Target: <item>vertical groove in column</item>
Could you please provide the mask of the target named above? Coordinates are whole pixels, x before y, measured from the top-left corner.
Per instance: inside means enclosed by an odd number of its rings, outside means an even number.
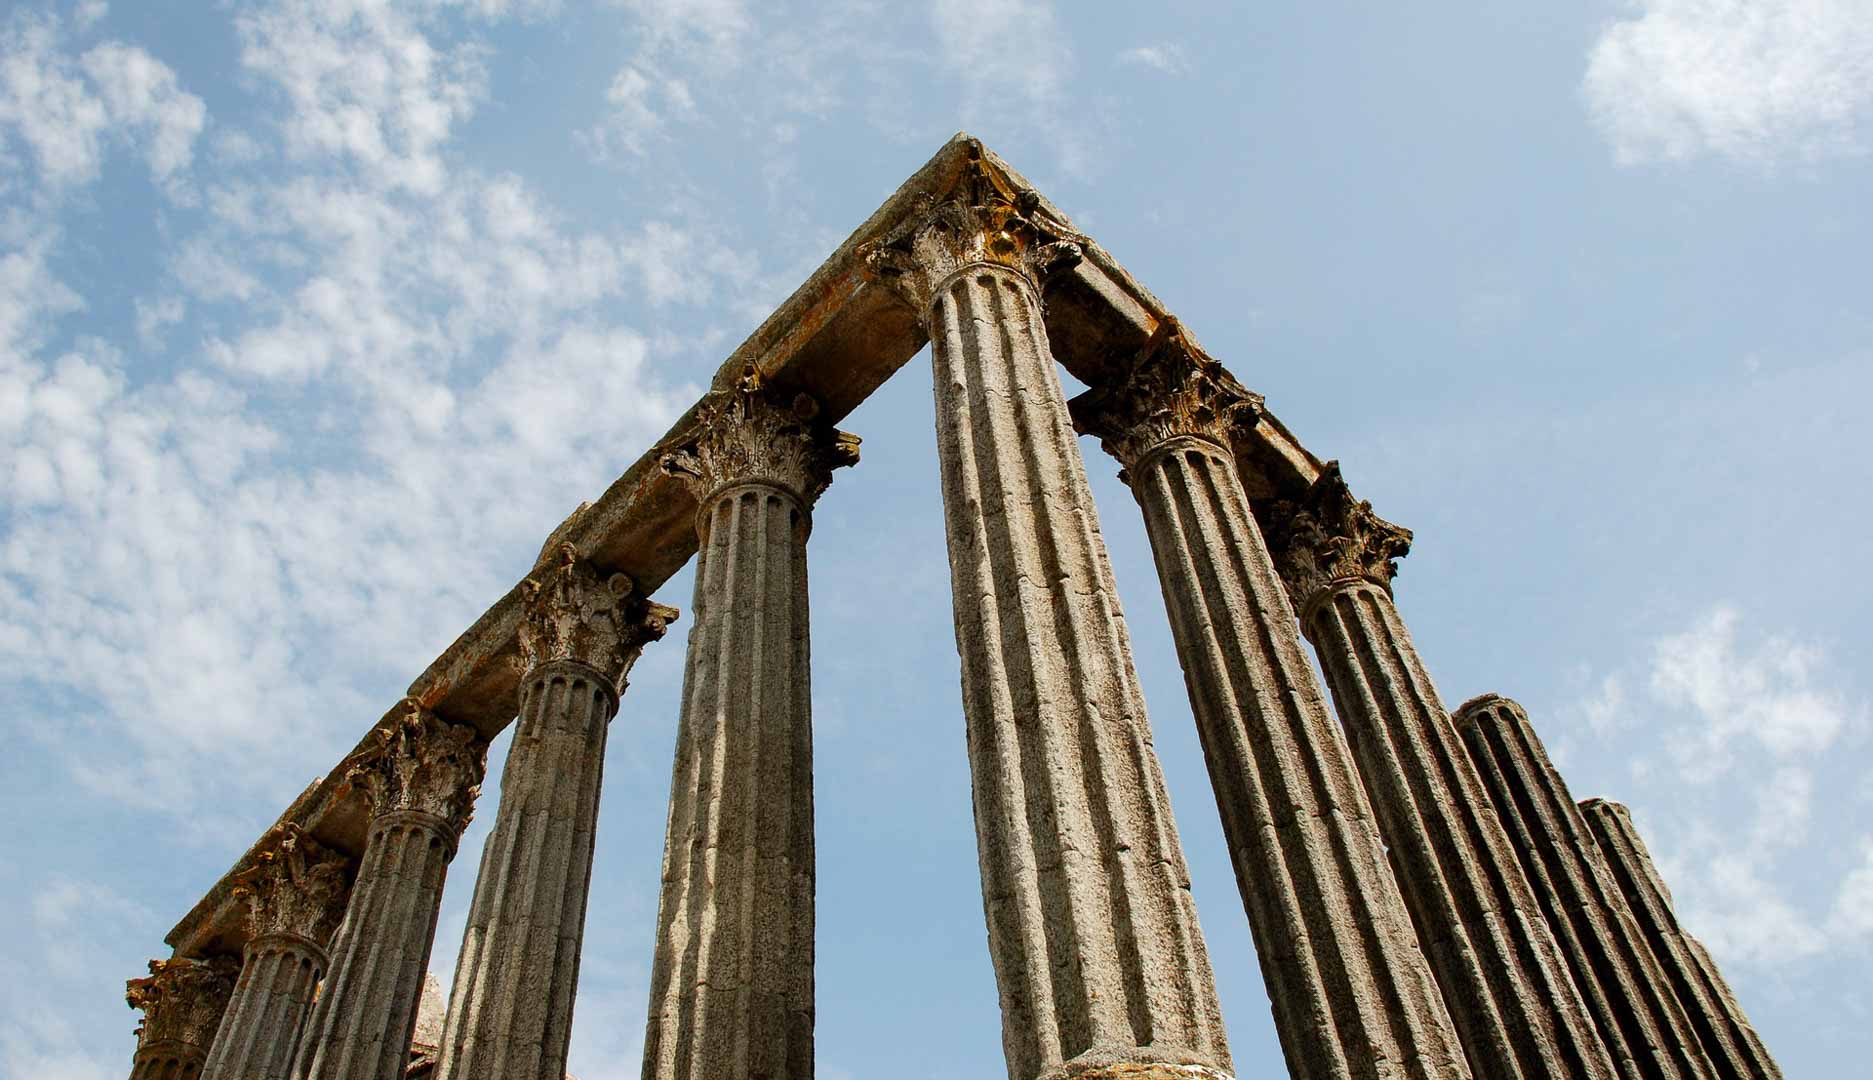
[[[253,863],[234,878],[234,895],[245,904],[250,937],[244,949],[242,968],[201,1075],[207,1080],[288,1080],[303,1027],[327,959],[326,947],[343,914],[351,880],[347,858],[318,844],[295,825],[280,825],[271,830],[257,847]]]
[[[365,851],[346,918],[333,945],[331,967],[308,1022],[293,1073],[300,1080],[397,1080],[404,1076],[448,866],[485,770],[486,744],[470,726],[447,724],[410,700],[403,714],[381,725],[370,745],[347,764],[346,782],[365,793],[372,815]]]
[[[685,479],[698,501],[699,550],[692,627],[674,764],[642,1075],[648,1080],[709,1080],[725,1076],[813,1080],[814,868],[810,694],[807,649],[806,551],[811,504],[828,485],[832,469],[855,462],[857,439],[813,421],[818,406],[801,394],[789,404],[750,370],[735,387],[711,394],[698,410],[695,438],[663,459],[664,470]]]
[[[1630,1075],[1654,1078],[1713,1076],[1714,1069],[1692,1029],[1689,1018],[1639,932],[1572,799],[1519,705],[1494,694],[1466,702],[1454,715],[1488,795],[1509,834],[1588,1009],[1608,1044],[1623,1044],[1630,1055]]]
[[[1410,533],[1382,519],[1350,494],[1335,463],[1329,463],[1312,485],[1292,499],[1267,500],[1256,508],[1284,586],[1315,646],[1398,884],[1472,1068],[1481,1076],[1610,1078],[1625,1073],[1623,1046],[1604,1044],[1571,979],[1508,837],[1495,814],[1389,594],[1396,559],[1409,549]]]
[[[1589,798],[1578,806],[1611,875],[1666,980],[1689,1015],[1692,1027],[1722,1080],[1781,1080],[1781,1073],[1723,977],[1703,947],[1679,924],[1671,896],[1624,804]]]
[[[1469,1068],[1386,862],[1386,854],[1340,733],[1328,718],[1281,583],[1253,517],[1234,462],[1223,447],[1234,424],[1254,415],[1260,400],[1233,382],[1168,320],[1126,372],[1072,402],[1074,421],[1125,465],[1124,478],[1141,504],[1194,714],[1290,1074],[1296,1078],[1466,1077]]]
[[[133,1060],[131,1080],[164,1080],[199,1076],[227,1008],[242,965],[234,957],[218,956],[206,959],[174,957],[167,961],[151,960],[148,975],[126,983],[126,1002],[144,1016],[136,1031],[137,1047]]]
[[[633,585],[621,574],[604,579],[564,544],[528,584],[519,640],[529,670],[522,683],[520,713],[504,770],[500,806],[486,847],[459,958],[436,1072],[437,1080],[562,1080],[571,1027],[608,727],[617,708],[624,678],[645,644],[661,637],[675,610],[633,595]]]

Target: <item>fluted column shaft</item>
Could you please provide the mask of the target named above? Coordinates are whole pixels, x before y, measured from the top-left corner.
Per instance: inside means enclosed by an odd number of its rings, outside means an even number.
[[[243,951],[242,968],[203,1071],[203,1080],[288,1080],[297,1044],[328,958],[326,948],[343,911],[348,887],[346,859],[325,849],[292,826],[280,826],[264,839],[257,863],[238,880],[235,892],[247,902],[252,933]]]
[[[932,342],[939,450],[985,911],[1002,1006],[1004,1044],[1011,1080],[1062,1077],[1219,1077],[1231,1068],[1212,976],[1105,549],[1045,333],[1034,275],[1078,252],[1049,238],[1034,199],[1003,191],[980,169],[894,256],[874,250],[874,265],[893,277],[926,317]]]
[[[1453,714],[1489,797],[1505,827],[1589,1011],[1607,1044],[1624,1047],[1628,1075],[1647,1077],[1709,1077],[1715,1075],[1685,1012],[1639,933],[1566,786],[1518,704],[1493,694],[1466,703]]]
[[[1300,498],[1262,505],[1262,522],[1306,636],[1313,642],[1412,919],[1474,1070],[1480,1075],[1510,1077],[1612,1077],[1625,1053],[1604,1046],[1572,982],[1506,833],[1499,822],[1388,590],[1396,558],[1408,550],[1411,533],[1373,515],[1370,505],[1352,498],[1335,464],[1331,464]]]
[[[143,1020],[136,1032],[138,1040],[130,1080],[194,1080],[199,1077],[221,1022],[239,972],[239,962],[231,957],[220,956],[209,959],[177,958],[150,961],[148,976],[128,981],[125,994],[129,1005],[143,1012]]]
[[[1679,924],[1671,894],[1657,871],[1625,805],[1601,799],[1588,799],[1579,804],[1584,820],[1652,954],[1684,1009],[1718,1076],[1726,1080],[1781,1080],[1782,1074],[1706,949]]]
[[[404,1076],[447,872],[485,767],[486,745],[471,727],[447,724],[410,702],[404,715],[379,728],[371,745],[348,765],[348,782],[363,789],[372,809],[365,850],[345,919],[334,942],[332,962],[302,1039],[294,1071],[299,1080],[397,1080]]]
[[[1074,400],[1075,420],[1124,463],[1127,480],[1142,507],[1179,656],[1290,1075],[1297,1078],[1466,1077],[1469,1071],[1389,870],[1346,747],[1329,717],[1232,457],[1221,442],[1240,415],[1252,418],[1255,402],[1172,326],[1153,340],[1127,377]]]
[[[663,460],[665,469],[687,479],[699,503],[699,548],[683,701],[674,763],[643,1069],[644,1080],[711,1080],[718,1077],[812,1080],[814,1073],[814,828],[806,544],[813,498],[825,487],[832,467],[855,460],[856,439],[809,422],[817,408],[803,395],[784,408],[749,373],[738,387],[705,399],[696,440]]]
[[[533,581],[520,640],[529,668],[522,683],[519,718],[504,769],[499,809],[484,852],[458,962],[437,1070],[437,1080],[563,1080],[574,1006],[608,726],[617,709],[624,675],[645,643],[660,637],[674,610],[632,600],[632,585],[620,574],[601,582],[596,572],[565,545],[557,566]]]

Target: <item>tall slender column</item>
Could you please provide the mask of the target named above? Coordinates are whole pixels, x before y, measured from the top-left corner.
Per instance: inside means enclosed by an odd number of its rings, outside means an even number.
[[[1259,403],[1167,321],[1125,377],[1076,398],[1071,407],[1080,430],[1100,437],[1141,505],[1192,706],[1290,1074],[1295,1078],[1467,1077],[1459,1044],[1410,925],[1344,742],[1328,716],[1233,459],[1225,447],[1231,425],[1252,418]]]
[[[263,840],[255,865],[235,881],[234,894],[246,903],[250,937],[244,950],[242,969],[202,1073],[203,1080],[287,1080],[298,1040],[328,959],[326,948],[344,911],[349,885],[349,859],[316,843],[297,826],[277,825]]]
[[[1624,1059],[1623,1043],[1604,1046],[1574,986],[1525,875],[1390,595],[1394,562],[1408,550],[1411,533],[1383,520],[1351,495],[1333,462],[1301,498],[1258,507],[1268,541],[1305,635],[1313,642],[1411,916],[1475,1072],[1490,1077],[1608,1077],[1632,1074],[1629,1067],[1615,1072],[1615,1059]]]
[[[144,1014],[136,1033],[138,1039],[130,1080],[194,1080],[199,1077],[239,973],[240,963],[232,957],[222,956],[209,959],[177,958],[149,961],[149,976],[127,981],[126,994],[128,1005]]]
[[[410,700],[403,715],[378,728],[372,745],[348,764],[347,780],[363,791],[371,810],[366,846],[345,919],[334,942],[332,964],[306,1029],[293,1071],[300,1080],[397,1080],[404,1076],[448,866],[469,816],[485,769],[487,745],[471,726],[448,724]]]
[[[437,1072],[438,1080],[562,1080],[573,1015],[608,725],[617,710],[625,676],[646,643],[660,639],[676,610],[633,595],[633,584],[622,573],[603,578],[568,545],[561,545],[556,565],[529,583],[527,611],[519,632],[524,674],[518,722],[503,772],[501,797],[492,834],[487,839],[458,962]]]
[[[661,459],[665,470],[686,480],[698,503],[699,550],[683,703],[675,755],[643,1071],[646,1080],[728,1077],[811,1080],[814,1075],[814,832],[806,544],[813,503],[830,483],[832,469],[857,461],[857,438],[813,422],[817,403],[802,393],[788,406],[764,390],[751,368],[738,387],[713,394],[702,404],[696,440]]]
[[[1625,805],[1597,798],[1578,803],[1584,819],[1608,868],[1663,974],[1687,1013],[1701,1043],[1714,1064],[1716,1075],[1726,1080],[1781,1080],[1781,1073],[1706,949],[1679,924],[1671,894],[1657,871]]]
[[[1552,765],[1519,704],[1497,695],[1485,695],[1460,705],[1453,718],[1464,738],[1488,796],[1508,832],[1536,896],[1597,1026],[1610,1045],[1625,1045],[1632,1075],[1648,1077],[1709,1077],[1715,1074],[1683,1008],[1639,933],[1562,777]]]
[[[974,170],[913,231],[871,249],[871,265],[927,318],[934,358],[938,437],[969,756],[989,940],[1001,998],[1004,1046],[1011,1079],[1222,1077],[1232,1069],[1211,972],[1107,557],[1044,328],[1036,276],[1079,255],[1030,192],[1012,192],[977,159]]]

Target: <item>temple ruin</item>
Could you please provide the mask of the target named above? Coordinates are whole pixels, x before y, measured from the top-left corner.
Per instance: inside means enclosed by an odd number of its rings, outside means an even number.
[[[1622,806],[1576,802],[1517,704],[1493,695],[1447,710],[1394,603],[1393,576],[1411,533],[1377,516],[1103,249],[978,140],[959,134],[897,191],[723,363],[708,393],[613,484],[551,532],[533,569],[428,667],[345,759],[301,795],[165,938],[174,953],[128,987],[143,1018],[131,1076],[137,1080],[560,1080],[566,1069],[607,733],[634,661],[680,617],[652,596],[693,557],[697,560],[646,1026],[644,1080],[811,1080],[814,1073],[814,822],[806,546],[815,506],[860,444],[835,426],[927,343],[931,346],[941,478],[983,894],[1009,1080],[1226,1080],[1276,1069],[1233,1060],[1077,436],[1094,435],[1117,461],[1142,514],[1289,1076],[1309,1080],[1436,1078],[1777,1078],[1779,1073],[1706,951],[1678,925],[1670,897]],[[445,1017],[423,985],[446,874],[484,776],[489,740],[516,722]],[[1068,402],[1056,361],[1091,389]]]

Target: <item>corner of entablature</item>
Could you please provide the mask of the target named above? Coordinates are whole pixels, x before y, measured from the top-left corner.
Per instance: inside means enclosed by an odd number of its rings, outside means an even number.
[[[967,157],[957,178],[943,192],[922,197],[916,210],[893,231],[860,245],[859,258],[868,277],[886,285],[927,324],[931,307],[951,277],[970,266],[997,266],[1017,272],[1039,288],[1054,274],[1079,264],[1089,240],[1049,209],[1037,191],[1016,182],[990,162],[979,140],[967,140]]]

